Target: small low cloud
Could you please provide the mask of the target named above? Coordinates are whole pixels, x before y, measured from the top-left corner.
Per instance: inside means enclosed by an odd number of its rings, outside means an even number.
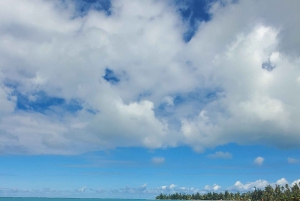
[[[156,164],[161,164],[165,162],[165,158],[161,157],[153,157],[151,161]]]
[[[300,162],[300,160],[298,159],[293,158],[289,157],[288,156],[287,160],[289,164],[299,164]]]
[[[260,157],[257,157],[254,161],[255,164],[261,166],[263,164],[264,160],[264,158],[259,156]]]
[[[87,187],[83,187],[79,189],[76,190],[79,192],[85,192],[87,189]]]
[[[280,178],[282,179],[277,180],[276,184],[281,186],[285,186],[283,185],[288,184],[288,181],[284,178]]]
[[[168,185],[170,186],[161,186],[160,189],[163,190],[169,190],[173,189],[178,185],[172,184]]]
[[[220,189],[222,187],[220,185],[214,184],[213,186],[213,190],[216,191]]]
[[[212,191],[210,190],[216,191],[220,189],[222,187],[220,185],[216,184],[212,185],[214,186],[206,185],[204,186],[203,190],[208,191]]]
[[[208,157],[214,159],[220,158],[223,159],[230,159],[232,158],[232,154],[228,152],[217,151],[219,152],[215,152],[214,154],[209,154]]]
[[[235,186],[230,187],[229,190],[234,191],[240,191],[242,192],[252,190],[255,188],[263,189],[266,186],[270,184],[265,180],[260,180],[262,179],[258,180],[257,180],[253,182],[249,182],[245,184],[244,185],[241,181],[237,181],[234,185]]]
[[[291,186],[295,186],[293,185],[298,184],[300,183],[300,179],[298,179],[294,181],[291,183]]]
[[[209,185],[205,185],[203,189],[207,191],[211,190],[210,186]]]

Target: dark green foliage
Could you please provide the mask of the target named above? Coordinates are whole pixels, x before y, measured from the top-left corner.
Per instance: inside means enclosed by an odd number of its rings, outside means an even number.
[[[203,194],[196,193],[191,195],[178,193],[166,195],[161,193],[156,199],[167,200],[238,200],[249,201],[247,200],[256,201],[300,201],[300,181],[299,184],[295,184],[291,187],[287,184],[284,186],[276,185],[274,189],[271,185],[266,186],[264,190],[254,188],[254,190],[250,192],[250,191],[241,194],[240,192],[233,193],[228,191],[218,193],[210,192]]]

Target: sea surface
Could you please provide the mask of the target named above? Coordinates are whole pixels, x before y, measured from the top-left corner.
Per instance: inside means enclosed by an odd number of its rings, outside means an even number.
[[[159,200],[151,199],[125,199],[107,198],[48,198],[30,197],[0,197],[0,201],[159,201]],[[179,201],[177,200],[161,200],[162,201]],[[210,200],[200,200],[203,201],[212,201]],[[228,200],[224,200],[222,201],[226,201]]]
[[[18,197],[0,197],[0,201],[154,201],[156,200],[138,199],[114,199],[108,198],[110,199],[98,198],[38,198]]]

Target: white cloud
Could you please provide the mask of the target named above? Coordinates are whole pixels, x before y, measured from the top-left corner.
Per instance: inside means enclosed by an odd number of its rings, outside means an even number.
[[[168,187],[166,186],[161,186],[161,189],[166,189]]]
[[[153,157],[151,161],[156,164],[161,164],[165,162],[165,158],[161,157],[154,157],[154,159]]]
[[[172,184],[168,185],[170,186],[162,186],[159,188],[164,189],[169,189],[169,190],[173,189],[178,185]]]
[[[213,190],[216,191],[220,189],[222,187],[216,184],[213,185]]]
[[[182,39],[187,27],[172,4],[162,1],[112,1],[111,15],[107,16],[103,11],[89,11],[86,16],[80,17],[71,2],[65,3],[53,1],[3,0],[0,4],[0,31],[2,38],[0,42],[0,126],[1,132],[0,149],[1,153],[53,154],[74,154],[83,152],[117,147],[142,146],[149,148],[173,147],[180,145],[188,145],[198,152],[231,142],[241,144],[271,144],[281,148],[300,147],[299,133],[300,107],[297,94],[300,93],[299,77],[300,53],[300,31],[298,9],[300,5],[299,1],[283,2],[279,0],[254,1],[246,0],[235,3],[227,2],[226,6],[222,6],[217,2],[210,8],[211,20],[200,24],[195,36],[186,44]],[[38,93],[42,92],[51,97],[58,97],[68,102],[78,100],[82,109],[73,113],[60,106],[53,106],[42,112],[33,109],[23,110],[15,109],[22,99],[17,92],[28,98],[31,103],[39,100]],[[111,69],[121,82],[114,85],[103,79],[106,67]],[[261,68],[265,62],[271,68],[268,70]],[[208,94],[213,94],[212,98],[208,98]],[[272,3],[272,11],[268,8]]]
[[[288,184],[288,181],[284,178],[280,178],[282,179],[277,180],[276,184],[280,185],[281,186],[285,186],[283,185]]]
[[[213,154],[209,154],[208,157],[211,158],[215,159],[218,158],[226,159],[230,159],[232,158],[232,154],[228,152],[224,152],[218,151]]]
[[[260,157],[255,158],[254,162],[255,164],[260,166],[261,165],[263,164],[264,160],[264,158],[259,156]]]
[[[86,192],[87,188],[88,187],[83,187],[81,188],[76,191],[81,192],[83,192],[81,193]]]
[[[222,187],[220,186],[221,185],[215,184],[211,186],[209,185],[205,185],[203,189],[203,190],[208,191],[217,191]]]
[[[207,191],[211,190],[211,187],[209,185],[205,185],[203,189]]]
[[[287,145],[282,134],[288,129],[289,136],[296,140],[293,142],[289,141],[288,144],[298,147],[298,140],[294,131],[300,129],[296,125],[289,127],[295,121],[290,117],[294,115],[297,120],[299,116],[287,106],[287,102],[291,103],[298,108],[298,104],[295,99],[288,101],[287,96],[292,97],[299,90],[298,86],[294,92],[284,92],[288,87],[294,85],[297,78],[298,72],[295,65],[299,60],[289,57],[281,52],[278,47],[285,43],[280,36],[283,31],[281,26],[275,22],[271,11],[267,14],[262,11],[268,3],[267,1],[255,5],[255,3],[250,1],[241,1],[233,5],[222,7],[214,11],[214,15],[211,22],[203,24],[197,34],[189,45],[191,49],[189,54],[197,56],[193,52],[197,50],[197,52],[207,52],[202,55],[198,55],[199,60],[193,60],[195,66],[209,66],[209,59],[215,65],[208,68],[199,68],[198,72],[207,77],[214,76],[213,82],[207,82],[213,86],[221,86],[224,90],[224,96],[216,101],[209,104],[204,108],[209,121],[205,124],[197,118],[184,121],[181,128],[185,128],[188,124],[193,130],[193,136],[189,136],[189,140],[201,145],[202,147],[215,146],[213,138],[218,138],[218,144],[222,144],[232,140],[244,144],[252,141],[255,142],[259,139],[265,143],[271,143],[281,147],[286,147]],[[270,72],[262,69],[262,63],[269,60],[275,65],[275,69]],[[283,6],[286,12],[294,12],[292,4],[285,7],[276,1],[275,5],[276,9]],[[208,144],[202,144],[203,135],[213,140]],[[282,77],[286,79],[290,76],[291,83],[281,83]],[[205,41],[211,41],[210,46],[205,46]],[[249,6],[257,10],[253,12],[249,10]],[[297,26],[294,31],[299,32],[299,27]],[[214,32],[211,30],[222,30],[222,32]],[[216,48],[219,49],[219,53],[215,53]],[[231,18],[233,24],[228,24]],[[224,108],[223,112],[220,112],[220,108]],[[243,17],[239,16],[243,12]],[[226,28],[221,27],[226,24]],[[289,24],[284,18],[285,23]],[[213,36],[214,40],[210,40]]]
[[[239,191],[243,192],[244,191],[249,191],[254,189],[255,187],[259,189],[264,189],[265,185],[266,186],[270,184],[265,180],[257,180],[254,182],[249,182],[245,184],[241,183],[243,182],[238,181],[233,185],[235,186],[230,187],[229,190]]]
[[[300,179],[298,179],[294,181],[291,183],[291,186],[294,186],[295,184],[299,185],[300,181]]]
[[[300,163],[300,160],[298,159],[293,158],[289,157],[288,156],[287,160],[289,164],[296,164]]]
[[[181,187],[177,188],[177,185],[173,184],[169,184],[171,185],[165,185],[160,187],[155,190],[157,192],[156,194],[162,193],[166,193],[171,194],[176,192],[180,192],[183,190],[179,188]],[[153,189],[152,190],[153,192]]]
[[[292,186],[296,183],[298,184],[300,181],[300,179],[293,181],[295,182],[290,183],[284,178],[282,178],[273,183],[265,180],[262,180],[260,179],[253,182],[248,182],[245,184],[241,183],[243,182],[238,181],[232,186],[228,188],[231,191],[236,191],[245,192],[249,191],[254,190],[254,188],[260,189],[264,189],[266,186],[270,185],[274,187],[277,185],[284,186],[286,185],[284,184],[290,184],[288,185]]]

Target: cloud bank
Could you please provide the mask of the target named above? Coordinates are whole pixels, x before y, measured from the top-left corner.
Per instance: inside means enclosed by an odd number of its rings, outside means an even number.
[[[300,90],[300,50],[299,1],[283,2],[279,0],[254,1],[242,0],[235,3],[217,1],[211,4],[208,13],[211,17],[209,21],[199,21],[195,34],[188,43],[182,38],[189,28],[178,12],[178,5],[170,1],[112,1],[109,10],[88,9],[83,13],[78,10],[74,1],[52,1],[2,0],[0,7],[0,154],[74,154],[90,151],[120,147],[140,146],[152,149],[185,145],[190,146],[196,151],[200,151],[229,143],[248,144],[267,144],[283,148],[300,148],[299,130],[300,108],[298,97]]]
[[[290,183],[284,178],[280,178],[276,183],[270,183],[265,180],[258,180],[253,182],[249,182],[244,184],[238,180],[233,186],[223,188],[217,184],[211,185],[206,185],[202,188],[188,187],[181,187],[174,184],[158,187],[149,187],[145,184],[138,187],[131,187],[127,186],[123,188],[99,189],[92,188],[86,187],[82,187],[77,189],[61,190],[57,190],[48,188],[38,189],[29,189],[7,188],[0,188],[0,192],[4,195],[9,196],[21,196],[28,197],[34,195],[43,195],[43,197],[94,197],[98,197],[109,196],[113,195],[116,197],[135,198],[133,197],[146,198],[152,198],[160,194],[160,193],[167,194],[181,193],[184,194],[194,194],[198,192],[202,194],[210,192],[223,192],[228,189],[231,192],[245,192],[252,191],[256,188],[257,189],[263,189],[270,184],[272,186],[279,185],[283,186],[288,183],[291,187],[295,184],[299,185],[300,179],[294,181]]]

